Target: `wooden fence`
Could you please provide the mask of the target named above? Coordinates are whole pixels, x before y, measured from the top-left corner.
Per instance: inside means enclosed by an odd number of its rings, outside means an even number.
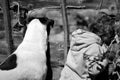
[[[11,21],[10,8],[10,3],[9,2],[11,1],[7,0],[2,0],[2,3],[4,4],[2,4],[4,16],[4,25],[6,33],[6,38],[8,45],[8,51],[10,55],[14,50],[14,47],[12,33]],[[62,0],[61,3],[61,8],[63,21],[64,27],[64,34],[65,32],[64,37],[64,41],[65,39],[64,44],[64,60],[65,58],[64,62],[66,60],[67,52],[68,52],[69,38],[69,34],[68,30],[69,32],[68,27],[68,23],[66,9],[66,0]]]

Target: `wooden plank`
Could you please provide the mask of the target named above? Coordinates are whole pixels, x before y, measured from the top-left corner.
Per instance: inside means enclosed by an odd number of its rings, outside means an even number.
[[[2,4],[4,16],[4,25],[6,33],[6,38],[8,45],[8,51],[10,55],[14,50],[13,42],[12,35],[11,21],[10,13],[10,9],[9,0],[2,0]]]
[[[61,3],[62,11],[62,16],[64,28],[64,61],[66,61],[67,53],[68,53],[69,39],[69,34],[68,21],[66,7],[66,0],[62,0],[62,5]]]
[[[66,8],[69,9],[86,9],[86,6],[77,6],[67,5]],[[49,7],[45,7],[48,9],[61,9],[61,6],[51,6]]]

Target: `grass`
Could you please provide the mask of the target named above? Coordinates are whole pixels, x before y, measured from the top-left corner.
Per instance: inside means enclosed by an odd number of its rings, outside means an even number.
[[[0,31],[0,39],[2,39],[2,41],[5,37],[5,31]]]
[[[4,48],[0,46],[0,55],[7,55],[8,53],[7,48]]]
[[[0,20],[0,31],[3,31],[4,30],[3,21],[4,20]]]
[[[8,53],[8,49],[7,51],[8,47],[7,49],[7,44],[5,40],[1,40],[3,41],[0,41],[0,54],[5,55],[9,54]]]

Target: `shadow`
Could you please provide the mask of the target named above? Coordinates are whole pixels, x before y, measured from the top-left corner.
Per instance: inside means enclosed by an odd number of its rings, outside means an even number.
[[[109,75],[108,70],[109,65],[107,65],[104,70],[100,73],[94,76],[91,76],[91,79],[94,80],[104,80],[102,79],[106,80],[109,80],[109,76],[108,73]]]
[[[53,76],[52,66],[51,65],[51,61],[50,48],[50,42],[48,40],[47,47],[46,57],[47,59],[47,72],[46,79],[44,80],[52,80]],[[54,20],[50,20],[50,22],[48,22],[47,27],[47,34],[49,37],[50,33],[51,27],[53,27],[54,23]]]
[[[51,63],[50,58],[51,60],[50,51],[50,43],[48,41],[48,48],[46,53],[47,61],[47,72],[46,79],[44,80],[52,80],[53,75],[52,66],[51,68]]]

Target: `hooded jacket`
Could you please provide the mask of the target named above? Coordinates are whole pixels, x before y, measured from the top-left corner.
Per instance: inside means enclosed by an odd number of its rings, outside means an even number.
[[[72,34],[70,45],[70,47],[67,57],[66,64],[61,73],[61,75],[60,80],[91,80],[90,75],[95,75],[101,72],[107,64],[107,60],[106,59],[102,59],[103,55],[106,51],[107,49],[108,48],[103,45],[104,46],[102,46],[100,37],[95,34],[94,33],[79,29],[75,31]]]

